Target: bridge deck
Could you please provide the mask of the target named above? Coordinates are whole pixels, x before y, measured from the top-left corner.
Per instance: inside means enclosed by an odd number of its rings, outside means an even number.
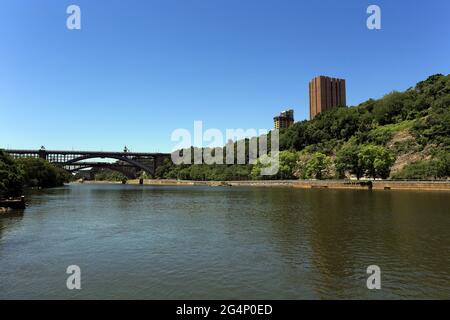
[[[60,166],[65,167],[70,166],[73,168],[77,166],[80,168],[85,168],[87,164],[82,162],[86,160],[98,158],[110,158],[127,163],[127,165],[123,165],[123,163],[115,163],[116,167],[127,167],[132,166],[141,170],[143,170],[153,175],[155,174],[156,167],[162,163],[164,159],[169,158],[171,154],[167,153],[126,152],[90,151],[66,150],[45,150],[47,149],[31,150],[9,149],[4,151],[15,158],[38,157]],[[112,167],[112,165],[108,163],[93,163],[92,167],[108,166]]]
[[[107,157],[108,155],[123,156],[149,157],[160,156],[170,156],[170,153],[163,153],[131,152],[127,152],[105,151],[87,151],[69,150],[71,151],[63,150],[35,150],[13,149],[6,149],[5,152],[12,154],[39,154],[40,152],[44,152],[47,154],[75,155],[103,155]]]

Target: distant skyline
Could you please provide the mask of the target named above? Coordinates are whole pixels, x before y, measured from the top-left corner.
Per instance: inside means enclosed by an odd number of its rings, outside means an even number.
[[[348,1],[208,0],[123,1],[51,0],[26,1],[3,0],[0,12],[0,148],[36,149],[43,145],[48,149],[106,150],[119,151],[126,145],[135,152],[152,151],[169,152],[176,143],[170,141],[171,133],[178,128],[193,130],[194,120],[202,120],[205,128],[242,128],[273,129],[273,117],[285,109],[294,109],[296,122],[309,118],[308,82],[318,74],[346,79],[347,104],[352,107],[370,98],[378,98],[394,90],[403,91],[435,73],[448,74],[450,69],[450,2],[445,0],[417,1],[370,1],[352,0]],[[66,29],[66,8],[71,4],[79,5],[82,13],[82,30]],[[377,4],[382,9],[382,30],[367,30],[367,6]]]

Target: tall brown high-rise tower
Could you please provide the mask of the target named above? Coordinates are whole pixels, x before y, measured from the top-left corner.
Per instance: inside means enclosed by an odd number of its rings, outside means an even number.
[[[309,83],[310,113],[310,119],[312,119],[319,113],[327,110],[333,107],[340,106],[346,106],[346,95],[345,80],[343,79],[332,78],[324,76],[319,76],[312,79]]]

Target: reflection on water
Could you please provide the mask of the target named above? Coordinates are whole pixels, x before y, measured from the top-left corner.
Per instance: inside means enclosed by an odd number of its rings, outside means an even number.
[[[282,188],[163,187],[116,185],[72,185],[61,188],[36,192],[30,195],[31,206],[24,213],[0,216],[0,298],[136,298],[163,299],[167,298],[290,299],[353,298],[357,299],[400,298],[450,298],[450,198],[448,193],[433,192],[310,190]],[[80,265],[82,272],[82,291],[66,290],[66,267],[73,264]],[[373,291],[366,289],[366,267],[373,264],[380,266],[382,273],[382,290]]]
[[[3,238],[2,231],[9,228],[14,228],[15,225],[20,224],[21,221],[23,217],[24,213],[25,210],[9,210],[4,213],[0,213],[0,238],[1,240]],[[1,247],[0,245],[0,249],[1,251]]]

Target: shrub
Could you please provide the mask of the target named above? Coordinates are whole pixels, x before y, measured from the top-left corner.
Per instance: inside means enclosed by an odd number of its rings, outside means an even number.
[[[55,166],[43,159],[37,158],[22,158],[17,160],[18,165],[24,173],[24,182],[26,187],[35,187],[48,188],[52,187],[61,186],[66,182],[69,182],[71,179],[71,175],[63,169]]]
[[[0,197],[9,197],[22,195],[21,194],[23,190],[24,182],[23,172],[11,157],[2,150],[0,150]]]

